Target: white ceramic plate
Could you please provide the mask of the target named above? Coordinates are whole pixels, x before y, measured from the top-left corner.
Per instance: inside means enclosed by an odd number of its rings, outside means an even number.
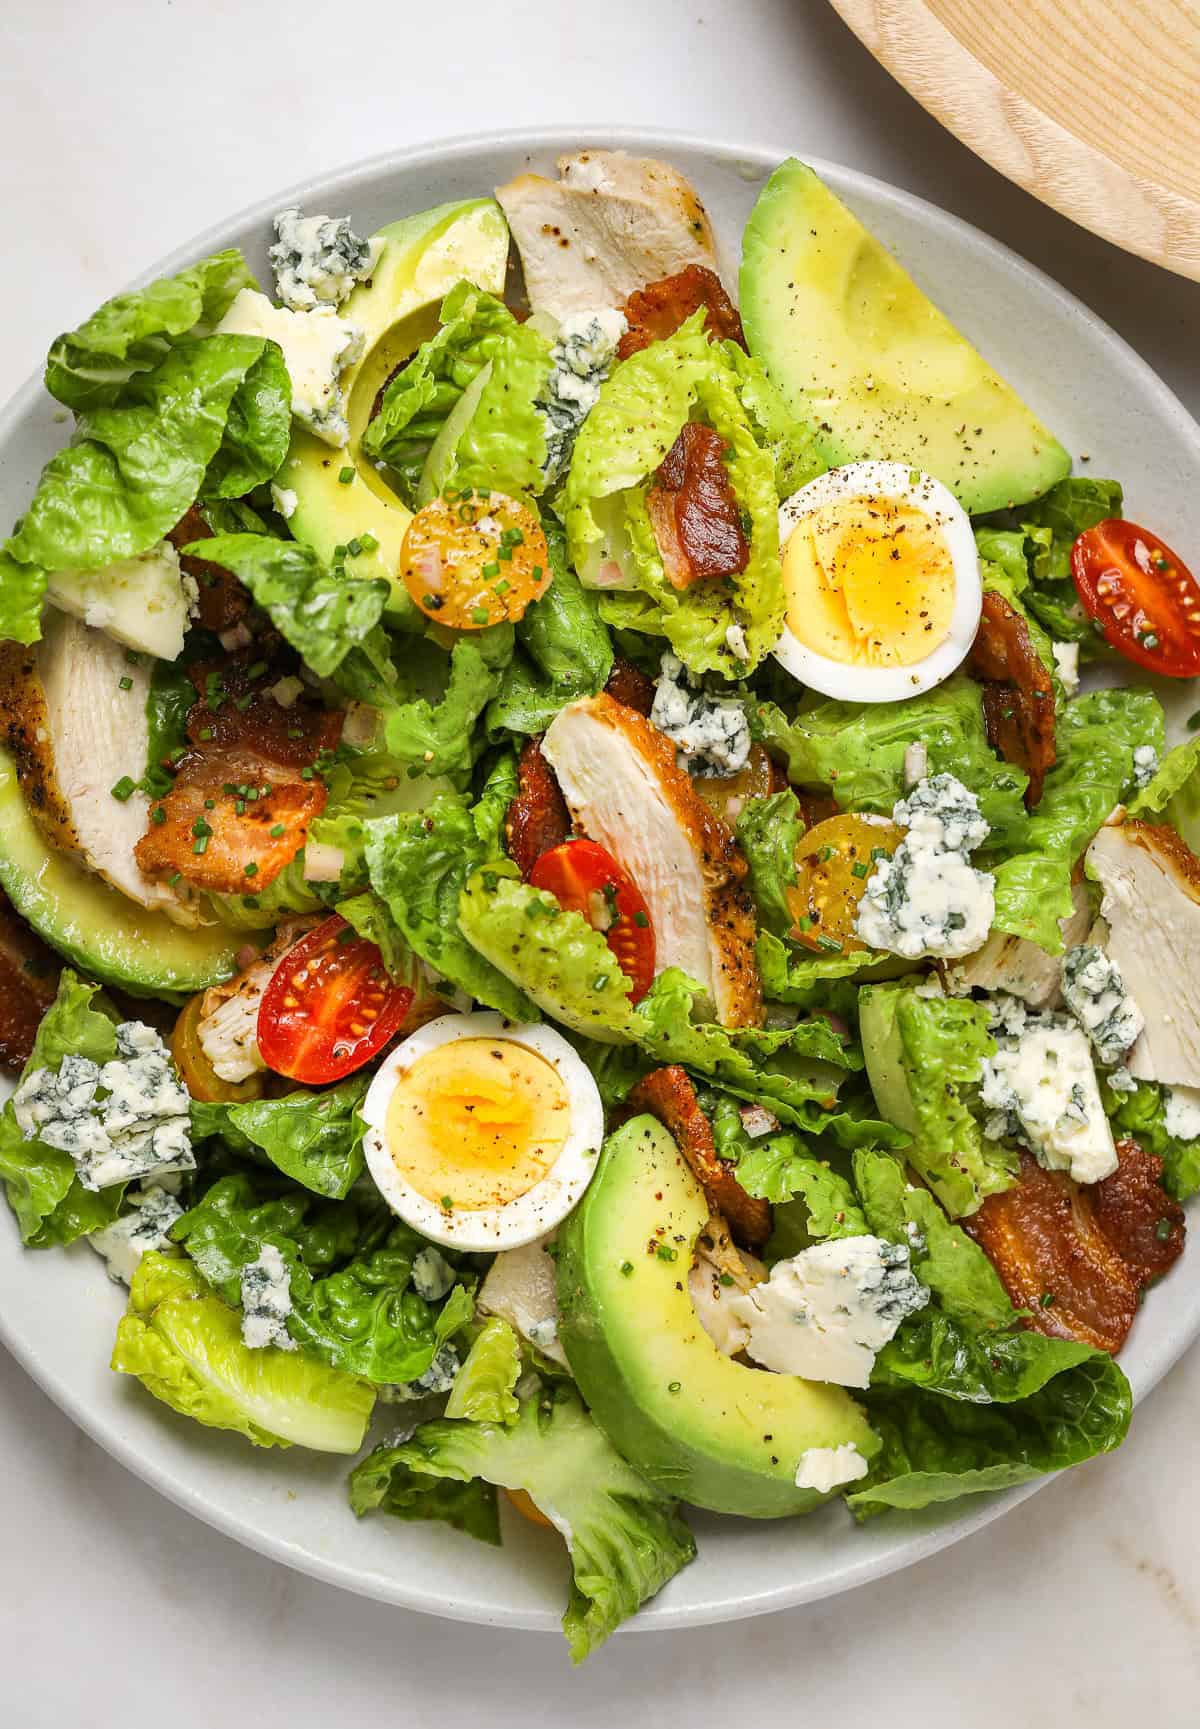
[[[122,1299],[85,1243],[68,1251],[22,1252],[9,1210],[0,1205],[0,1336],[47,1393],[103,1447],[177,1504],[268,1556],[341,1586],[397,1605],[464,1620],[547,1630],[556,1624],[565,1601],[566,1565],[558,1544],[517,1517],[507,1519],[503,1551],[447,1530],[375,1517],[356,1523],[345,1498],[348,1461],[299,1452],[266,1452],[178,1417],[106,1366]],[[817,159],[814,164],[1079,457],[1083,471],[1122,478],[1129,510],[1179,548],[1200,545],[1200,430],[1168,389],[1118,337],[1069,294],[999,244],[908,194]],[[264,282],[271,215],[289,203],[351,215],[359,233],[441,201],[484,193],[527,166],[550,170],[559,150],[613,144],[668,158],[695,181],[733,263],[741,229],[763,179],[789,148],[736,147],[666,133],[570,133],[558,130],[457,141],[370,162],[283,193],[200,237],[150,274],[168,273],[221,246],[241,245]],[[916,1516],[890,1514],[858,1530],[839,1505],[805,1520],[756,1523],[694,1515],[701,1555],[633,1623],[653,1630],[751,1615],[823,1598],[916,1561],[982,1527],[1034,1490],[1035,1485]],[[1200,1331],[1200,1254],[1193,1253],[1148,1297],[1122,1360],[1141,1398]],[[53,404],[34,379],[0,417],[0,522],[20,515],[42,462],[63,439]]]

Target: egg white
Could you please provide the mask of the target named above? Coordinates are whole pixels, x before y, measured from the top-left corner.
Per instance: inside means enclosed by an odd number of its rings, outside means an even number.
[[[842,663],[818,653],[799,641],[786,625],[772,653],[788,672],[803,684],[833,698],[868,703],[897,701],[933,688],[952,675],[970,651],[981,617],[982,589],[978,554],[969,517],[946,487],[933,477],[919,473],[903,463],[869,460],[836,467],[799,489],[779,506],[781,556],[796,525],[821,507],[840,500],[867,496],[891,500],[935,519],[949,551],[953,568],[955,595],[948,633],[924,659],[906,666],[872,667]]]
[[[366,1125],[364,1148],[367,1166],[385,1201],[397,1215],[431,1241],[467,1251],[485,1252],[520,1247],[546,1234],[574,1208],[593,1176],[604,1133],[603,1107],[594,1078],[572,1046],[548,1024],[516,1025],[491,1012],[448,1014],[424,1025],[393,1050],[375,1075],[360,1110]],[[523,1045],[552,1065],[567,1092],[570,1116],[569,1134],[553,1167],[539,1183],[507,1204],[491,1208],[447,1210],[419,1193],[400,1173],[387,1145],[387,1112],[398,1083],[419,1059],[438,1046],[463,1039],[494,1039]]]

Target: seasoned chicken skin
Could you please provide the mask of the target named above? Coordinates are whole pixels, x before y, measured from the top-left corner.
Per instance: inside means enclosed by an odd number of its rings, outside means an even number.
[[[199,919],[198,904],[171,886],[143,873],[134,850],[146,826],[151,801],[136,785],[146,771],[148,738],[146,703],[151,671],[144,657],[134,660],[109,636],[64,613],[50,609],[45,617],[43,638],[34,646],[0,643],[0,723],[4,745],[13,755],[24,798],[49,844],[79,856],[81,862],[139,905],[164,911],[177,922],[194,925]]]
[[[531,308],[560,317],[601,307],[621,307],[634,291],[696,265],[716,268],[713,232],[706,212],[691,184],[668,164],[619,151],[587,150],[558,158],[559,180],[532,173],[522,174],[496,191],[521,256]]]
[[[1087,849],[1087,868],[1102,886],[1101,921],[1093,938],[1119,967],[1128,993],[1144,1014],[1145,1026],[1126,1062],[1134,1077],[1171,1085],[1200,1086],[1200,973],[1196,958],[1200,953],[1200,861],[1170,826],[1127,821],[1102,828]]]
[[[728,829],[697,795],[687,774],[676,766],[674,746],[641,715],[602,693],[570,704],[558,714],[542,740],[542,753],[553,769],[578,831],[605,847],[632,877],[646,900],[655,932],[658,972],[676,966],[703,985],[723,1025],[757,1025],[762,1017],[761,984],[755,957],[756,926],[752,902],[743,884],[747,864]]]

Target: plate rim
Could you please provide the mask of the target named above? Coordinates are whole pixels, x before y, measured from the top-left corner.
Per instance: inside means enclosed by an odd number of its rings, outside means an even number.
[[[552,1609],[490,1608],[433,1594],[408,1581],[379,1577],[256,1528],[246,1517],[214,1501],[166,1466],[142,1456],[114,1415],[95,1411],[11,1324],[0,1306],[0,1343],[55,1405],[112,1458],[176,1506],[255,1552],[325,1583],[371,1599],[458,1622],[535,1631],[559,1631],[559,1616]],[[537,153],[590,147],[698,154],[726,168],[752,168],[764,176],[795,151],[759,141],[730,141],[675,129],[582,123],[461,133],[352,161],[292,184],[213,223],[128,281],[127,290],[179,269],[216,247],[232,229],[268,220],[290,200],[322,199],[345,183],[447,162],[485,151]],[[653,1632],[743,1619],[829,1599],[915,1564],[975,1534],[1056,1480],[1057,1472],[965,1504],[965,1510],[924,1532],[916,1531],[898,1552],[882,1556],[865,1550],[861,1560],[842,1565],[835,1579],[772,1585],[752,1594],[688,1604],[654,1599],[618,1631]],[[1172,389],[1122,335],[1048,274],[995,237],[905,188],[807,151],[802,158],[841,190],[858,191],[898,204],[926,226],[958,237],[997,265],[1033,281],[1067,315],[1085,314],[1093,332],[1116,347],[1172,423],[1172,435],[1191,447],[1200,465],[1200,427]],[[1192,1330],[1175,1333],[1140,1367],[1134,1396],[1138,1406],[1200,1334],[1200,1318]],[[40,368],[0,408],[0,458],[20,419],[45,398]]]

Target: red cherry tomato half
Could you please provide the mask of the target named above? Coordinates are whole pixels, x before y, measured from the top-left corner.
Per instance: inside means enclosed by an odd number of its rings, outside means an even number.
[[[377,946],[360,937],[336,914],[322,922],[283,955],[263,995],[256,1024],[260,1053],[271,1070],[308,1084],[339,1081],[375,1056],[399,1030],[413,1002],[413,990],[392,983]]]
[[[1154,672],[1171,677],[1191,677],[1200,674],[1200,587],[1183,561],[1158,537],[1126,519],[1106,519],[1081,534],[1074,543],[1070,560],[1074,584],[1085,610],[1100,626],[1107,642],[1126,658]]]
[[[589,840],[570,840],[540,855],[528,877],[533,886],[551,893],[565,909],[581,913],[595,929],[603,933],[617,961],[632,982],[630,1001],[636,1003],[647,993],[655,975],[656,941],[646,902],[636,884],[605,848]]]

